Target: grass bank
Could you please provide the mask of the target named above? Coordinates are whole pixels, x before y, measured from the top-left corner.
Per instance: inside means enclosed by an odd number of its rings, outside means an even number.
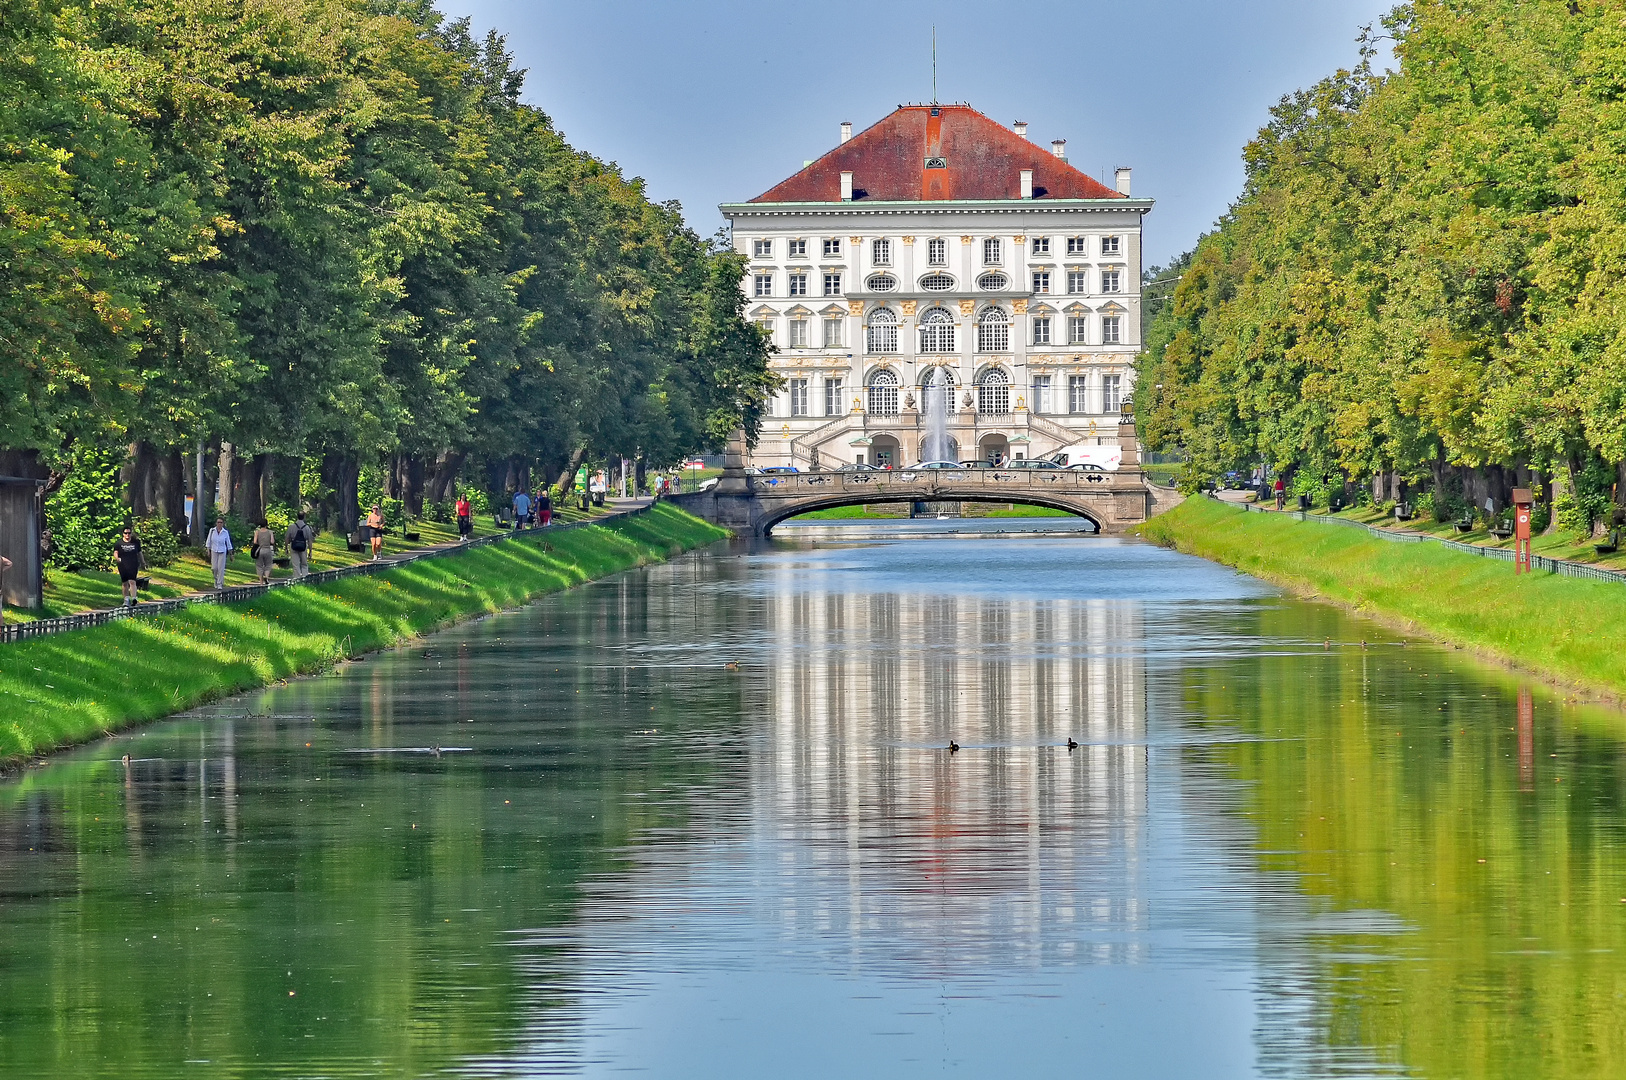
[[[258,600],[236,604],[199,604],[160,618],[123,620],[103,626],[0,647],[0,762],[9,763],[174,713],[213,699],[268,684],[468,618],[513,607],[535,597],[667,557],[721,539],[727,533],[669,506],[658,506],[647,514],[553,534],[529,536],[321,585],[274,590]]]
[[[1148,540],[1237,568],[1303,595],[1328,600],[1395,626],[1469,649],[1496,661],[1524,669],[1562,685],[1619,700],[1626,697],[1626,623],[1619,616],[1626,603],[1626,586],[1539,573],[1515,577],[1512,564],[1453,551],[1430,543],[1396,543],[1353,529],[1281,515],[1252,513],[1206,498],[1192,498],[1139,527]]]

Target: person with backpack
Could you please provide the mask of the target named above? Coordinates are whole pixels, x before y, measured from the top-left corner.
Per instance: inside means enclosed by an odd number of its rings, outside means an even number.
[[[309,552],[314,540],[314,530],[307,524],[305,511],[300,511],[294,523],[289,527],[286,537],[293,576],[296,580],[307,576],[309,572]]]
[[[468,543],[472,533],[472,505],[466,494],[459,492],[455,507],[457,527],[461,542]]]
[[[134,536],[132,528],[127,526],[123,530],[121,538],[114,545],[113,556],[121,583],[122,606],[133,607],[137,601],[139,571],[142,567],[143,559],[140,541]]]

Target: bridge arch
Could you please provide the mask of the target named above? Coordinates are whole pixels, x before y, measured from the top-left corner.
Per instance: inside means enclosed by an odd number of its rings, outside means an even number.
[[[865,492],[833,492],[827,495],[816,495],[766,508],[758,526],[762,534],[768,534],[773,527],[790,518],[819,510],[848,506],[921,501],[916,493],[911,495]],[[1011,494],[944,491],[933,492],[930,501],[997,503],[1009,504],[1015,502],[1058,510],[1089,521],[1098,536],[1104,532],[1105,526],[1099,516],[1083,508],[1075,498],[1047,496],[1043,492],[1026,493],[1015,500]]]

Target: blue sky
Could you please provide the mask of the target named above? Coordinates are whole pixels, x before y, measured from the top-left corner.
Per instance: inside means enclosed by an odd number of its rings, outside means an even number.
[[[716,204],[752,198],[837,143],[842,119],[861,129],[904,102],[931,99],[931,25],[938,29],[938,99],[968,102],[1004,124],[1023,118],[1036,141],[1067,138],[1069,161],[1110,184],[1114,166],[1134,167],[1134,194],[1158,200],[1145,224],[1147,264],[1161,263],[1192,246],[1234,198],[1241,185],[1240,151],[1281,96],[1357,61],[1356,34],[1392,6],[1392,0],[1033,0],[1020,4],[880,0],[790,4],[733,0],[680,3],[537,0],[441,0],[442,10],[505,33],[519,65],[528,68],[526,100],[548,112],[572,144],[618,164],[628,175],[645,177],[652,198],[681,200],[691,226],[708,235],[723,224]]]

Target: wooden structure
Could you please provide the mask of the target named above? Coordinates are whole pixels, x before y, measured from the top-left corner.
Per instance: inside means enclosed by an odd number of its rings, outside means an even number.
[[[44,480],[0,475],[0,555],[10,560],[12,566],[0,583],[0,594],[6,606],[33,609],[42,606],[43,571],[41,545]]]

